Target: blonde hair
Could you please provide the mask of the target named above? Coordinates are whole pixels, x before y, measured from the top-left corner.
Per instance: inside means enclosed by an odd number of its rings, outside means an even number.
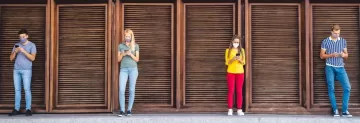
[[[130,50],[135,51],[135,39],[133,31],[130,29],[125,29],[124,34],[124,38],[125,36],[125,34],[130,34],[131,36]]]

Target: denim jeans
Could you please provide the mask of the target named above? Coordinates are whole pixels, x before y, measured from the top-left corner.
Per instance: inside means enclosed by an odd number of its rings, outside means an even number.
[[[136,81],[138,77],[138,68],[136,67],[134,68],[121,68],[120,70],[119,81],[119,94],[120,110],[124,112],[125,112],[125,96],[126,84],[129,77],[129,95],[128,110],[126,111],[131,111],[134,102],[135,94],[135,89]]]
[[[14,84],[15,94],[15,109],[19,111],[21,102],[21,85],[23,84],[24,89],[25,93],[26,109],[27,110],[31,110],[32,97],[31,92],[31,86],[32,70],[14,70],[13,73]]]
[[[335,92],[334,86],[335,76],[340,83],[343,89],[343,95],[342,108],[342,112],[344,112],[348,111],[348,104],[350,96],[351,87],[348,76],[344,67],[338,67],[326,66],[325,69],[326,79],[328,87],[328,93],[330,101],[333,110],[334,112],[337,108],[336,99],[334,92]]]

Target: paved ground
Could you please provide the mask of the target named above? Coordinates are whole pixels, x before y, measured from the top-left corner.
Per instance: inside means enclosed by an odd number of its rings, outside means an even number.
[[[223,114],[135,114],[130,117],[118,117],[114,114],[35,114],[31,117],[22,116],[8,117],[7,115],[1,114],[0,117],[0,123],[360,123],[360,117],[346,118],[334,118],[331,116],[309,115],[266,115],[254,114],[243,116],[227,116]]]

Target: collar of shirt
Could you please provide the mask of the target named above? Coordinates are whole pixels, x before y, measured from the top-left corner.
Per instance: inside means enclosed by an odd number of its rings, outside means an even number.
[[[340,38],[339,36],[337,39],[338,40],[332,40],[331,36],[330,35],[329,40],[330,40],[335,42],[341,39]]]

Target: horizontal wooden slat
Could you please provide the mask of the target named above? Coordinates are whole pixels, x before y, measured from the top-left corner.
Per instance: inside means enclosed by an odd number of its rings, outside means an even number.
[[[124,5],[124,25],[125,29],[128,28],[133,30],[135,37],[136,43],[138,43],[140,48],[140,61],[138,64],[139,76],[136,85],[136,94],[135,103],[162,104],[171,104],[172,96],[172,79],[171,75],[172,71],[172,50],[172,14],[172,5]],[[128,87],[125,95],[128,97]],[[128,98],[125,99],[128,101]]]
[[[29,33],[29,40],[36,44],[37,50],[36,60],[33,62],[32,81],[31,87],[32,91],[32,105],[38,105],[44,107],[45,102],[44,98],[45,92],[45,22],[46,8],[43,6],[3,6],[0,9],[0,104],[14,104],[14,93],[13,70],[14,62],[11,62],[9,59],[12,49],[15,43],[19,42],[19,38],[18,31],[23,28],[27,29]],[[22,99],[21,103],[25,105],[25,98],[23,88],[22,90]]]
[[[187,104],[216,103],[226,104],[227,100],[227,92],[226,69],[224,57],[225,49],[229,46],[232,36],[235,32],[233,31],[234,27],[234,5],[186,5],[186,74],[185,97],[185,101]]]
[[[298,104],[300,103],[299,88],[299,16],[298,5],[251,5],[251,34],[252,70],[252,100],[251,104],[265,103],[269,104],[280,103],[289,103]]]
[[[345,62],[345,67],[347,71],[350,81],[352,87],[351,92],[350,99],[350,103],[360,104],[360,97],[359,70],[360,66],[359,65],[360,61],[359,57],[360,53],[359,32],[359,6],[313,6],[312,11],[313,43],[313,79],[313,104],[319,104],[323,103],[329,104],[328,90],[325,78],[325,60],[321,60],[319,56],[322,41],[330,36],[331,28],[332,24],[340,24],[341,30],[341,36],[347,40],[347,45],[349,57]],[[339,82],[335,81],[335,94],[337,98],[337,103],[340,104],[342,103],[342,88]],[[336,11],[332,11],[331,7],[332,8],[341,8]]]
[[[58,50],[58,69],[57,96],[57,105],[70,105],[79,104],[84,106],[90,104],[105,105],[107,96],[105,90],[107,85],[105,80],[106,62],[105,56],[106,44],[106,6],[62,6],[57,10],[59,11],[58,20],[59,31]]]

